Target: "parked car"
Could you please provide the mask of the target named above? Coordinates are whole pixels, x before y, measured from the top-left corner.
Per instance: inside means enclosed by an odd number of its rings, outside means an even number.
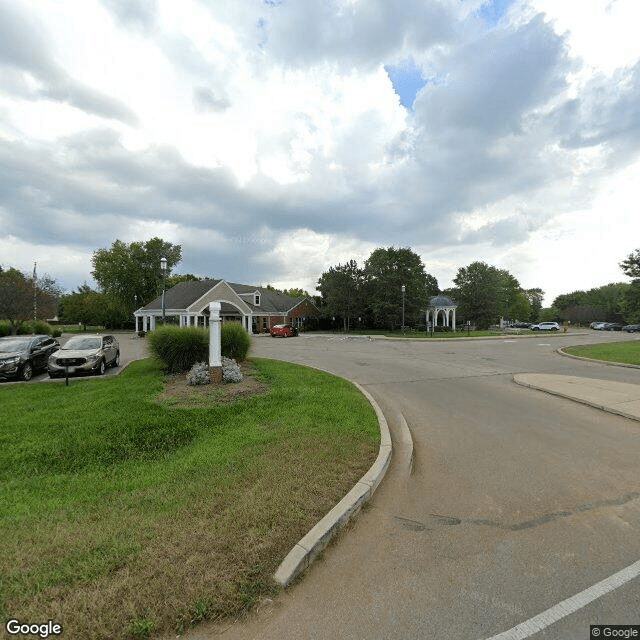
[[[601,328],[601,330],[610,331],[620,331],[623,329],[623,325],[620,323],[611,322],[613,323],[604,323],[604,324]]]
[[[592,329],[596,330],[601,328],[605,323],[606,322],[598,321],[594,321],[588,326]]]
[[[531,331],[539,331],[537,330],[546,331],[557,331],[561,328],[557,322],[540,322],[542,323],[535,324],[530,327]]]
[[[511,326],[514,328],[520,328],[524,329],[525,328],[529,328],[532,326],[531,323],[518,321],[519,322],[514,322]]]
[[[119,343],[113,335],[77,335],[68,340],[56,353],[49,357],[48,364],[48,373],[51,378],[61,377],[67,374],[90,373],[102,375],[108,366],[119,367],[120,358]]]
[[[34,336],[10,336],[0,338],[0,379],[19,379],[28,382],[37,370],[46,370],[49,357],[52,353],[59,349],[59,341],[47,335],[36,335]]]
[[[274,337],[278,336],[283,337],[290,337],[298,335],[298,329],[290,324],[278,324],[271,327],[270,332],[271,336]]]
[[[630,333],[635,332],[640,332],[640,324],[631,324],[623,327],[622,331],[623,330]]]

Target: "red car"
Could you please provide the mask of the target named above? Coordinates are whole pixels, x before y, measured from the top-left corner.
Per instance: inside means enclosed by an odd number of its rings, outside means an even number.
[[[271,327],[270,332],[271,336],[274,337],[278,336],[282,337],[286,337],[297,336],[298,332],[297,328],[291,325],[287,324],[278,324]]]

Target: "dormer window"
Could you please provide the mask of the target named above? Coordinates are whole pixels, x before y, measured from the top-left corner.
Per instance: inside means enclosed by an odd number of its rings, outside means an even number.
[[[259,306],[260,304],[260,295],[259,293],[255,293],[254,296],[254,304],[255,306]]]

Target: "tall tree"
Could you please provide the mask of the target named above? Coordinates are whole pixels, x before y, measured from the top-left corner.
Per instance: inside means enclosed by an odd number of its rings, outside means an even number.
[[[29,276],[14,268],[0,271],[0,317],[9,321],[12,334],[16,333],[21,322],[29,321],[35,318],[44,320],[54,317],[57,312],[57,304],[62,291],[53,278],[46,274],[40,278],[36,277],[35,268],[33,275]]]
[[[352,319],[361,313],[362,271],[354,260],[350,260],[347,264],[331,267],[319,277],[317,288],[321,293],[323,304],[329,313],[342,318],[345,332],[349,330]]]
[[[173,267],[181,261],[181,247],[155,237],[145,242],[133,242],[128,244],[117,239],[109,249],[100,249],[94,252],[91,260],[93,265],[92,276],[110,300],[110,312],[111,322],[122,322],[122,319],[130,319],[137,306],[148,303],[162,292],[163,277],[169,277]],[[161,269],[161,260],[164,256],[167,261],[167,269],[164,275]]]
[[[542,308],[544,296],[544,291],[540,288],[531,288],[523,291],[529,301],[531,309],[529,320],[534,322],[539,320],[540,312]]]
[[[624,295],[622,306],[624,317],[629,323],[640,323],[640,249],[637,249],[619,264],[625,274],[633,280],[630,284]]]
[[[454,282],[456,286],[456,300],[460,306],[459,315],[463,319],[473,320],[479,327],[486,328],[490,325],[499,321],[500,317],[508,317],[510,307],[515,304],[521,291],[517,279],[507,271],[499,269],[484,262],[475,262],[459,269]]]
[[[375,249],[365,262],[364,270],[365,290],[367,305],[376,326],[392,328],[402,323],[402,314],[403,302],[402,285],[405,287],[404,301],[405,323],[416,323],[422,318],[430,297],[438,293],[438,282],[434,276],[427,273],[420,257],[409,248],[399,248],[390,247]]]

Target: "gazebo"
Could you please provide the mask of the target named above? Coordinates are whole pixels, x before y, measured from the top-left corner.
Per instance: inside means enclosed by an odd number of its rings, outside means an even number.
[[[447,296],[442,295],[438,295],[430,298],[429,304],[426,310],[426,323],[428,327],[432,321],[434,328],[438,326],[445,326],[451,328],[455,333],[456,321],[456,311],[457,305],[452,299]],[[442,324],[438,325],[438,318],[442,318]]]

